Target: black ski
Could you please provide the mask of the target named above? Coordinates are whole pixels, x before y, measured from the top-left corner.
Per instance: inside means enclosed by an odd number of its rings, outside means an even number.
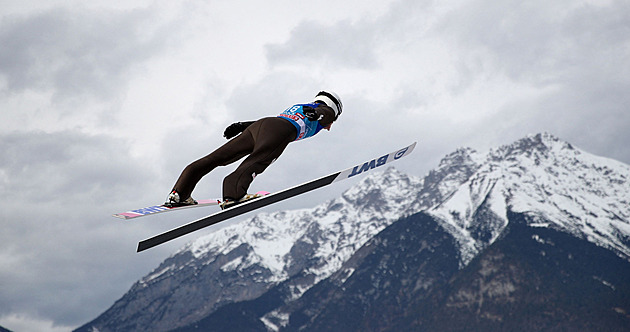
[[[203,228],[234,217],[295,196],[329,185],[335,182],[347,179],[381,166],[393,161],[397,160],[411,153],[415,147],[416,142],[404,148],[382,156],[359,165],[307,182],[306,183],[258,198],[202,218],[142,241],[138,243],[137,253]]]

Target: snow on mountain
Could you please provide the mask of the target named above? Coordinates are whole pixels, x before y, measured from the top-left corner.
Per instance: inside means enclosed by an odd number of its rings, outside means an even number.
[[[449,197],[429,210],[430,214],[439,218],[456,238],[461,246],[462,264],[466,265],[482,249],[493,243],[507,225],[507,211],[527,214],[530,218],[530,226],[552,227],[612,250],[627,260],[630,256],[630,166],[610,159],[595,156],[578,149],[548,133],[529,136],[514,143],[491,151],[482,157],[473,150],[459,151],[466,155],[468,169],[476,170],[462,184],[443,185],[442,193],[451,193]]]

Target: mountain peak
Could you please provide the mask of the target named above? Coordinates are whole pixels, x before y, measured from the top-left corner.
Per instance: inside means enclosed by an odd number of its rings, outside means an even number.
[[[480,164],[483,160],[480,158],[482,157],[476,150],[469,147],[462,147],[457,149],[453,152],[447,155],[441,160],[439,164],[438,169],[447,168],[451,167],[455,165],[459,166],[464,165],[475,165]]]
[[[595,156],[580,150],[548,133],[542,133],[529,136],[489,152],[483,163],[476,168],[467,168],[468,172],[460,173],[457,181],[450,181],[447,191],[443,189],[443,200],[429,211],[444,221],[461,242],[464,264],[486,246],[492,243],[507,225],[507,212],[523,213],[528,216],[530,225],[549,227],[581,237],[614,251],[625,258],[630,257],[629,235],[630,207],[628,203],[630,195],[630,167],[620,162]],[[444,186],[445,180],[433,177],[440,182],[432,186]],[[455,174],[450,170],[446,178]],[[535,220],[546,220],[542,224]],[[492,220],[492,225],[488,225],[488,220]]]
[[[528,157],[535,156],[546,158],[552,151],[570,151],[574,150],[573,146],[551,134],[544,132],[545,133],[531,134],[511,144],[502,146],[495,150],[491,150],[488,157],[495,160],[499,159],[501,160],[521,155],[524,155]]]
[[[421,185],[421,180],[416,178],[411,177],[399,171],[393,167],[389,167],[385,171],[372,173],[361,181],[356,185],[347,190],[342,194],[342,198],[346,201],[359,206],[364,206],[371,201],[376,204],[381,204],[380,200],[388,200],[393,199],[398,200],[404,198],[403,192],[409,192],[410,196],[412,191]]]

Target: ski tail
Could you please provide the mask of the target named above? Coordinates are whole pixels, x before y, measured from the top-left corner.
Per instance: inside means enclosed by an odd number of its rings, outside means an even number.
[[[416,141],[414,143],[404,148],[371,160],[353,167],[277,192],[247,202],[202,218],[140,242],[138,244],[137,253],[203,228],[274,203],[299,195],[366,172],[397,160],[410,154],[416,146]]]
[[[192,205],[186,205],[178,207],[169,207],[162,205],[156,205],[134,210],[114,214],[111,216],[118,218],[126,220],[162,213],[170,211],[187,209],[192,208],[200,207],[204,206],[217,205],[222,202],[218,199],[205,199],[203,200],[197,200],[198,204]]]

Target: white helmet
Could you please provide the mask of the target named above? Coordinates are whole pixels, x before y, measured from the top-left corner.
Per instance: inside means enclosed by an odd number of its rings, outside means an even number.
[[[343,105],[339,96],[335,92],[329,91],[320,91],[315,97],[314,102],[322,102],[333,109],[335,112],[336,118],[342,113]]]

